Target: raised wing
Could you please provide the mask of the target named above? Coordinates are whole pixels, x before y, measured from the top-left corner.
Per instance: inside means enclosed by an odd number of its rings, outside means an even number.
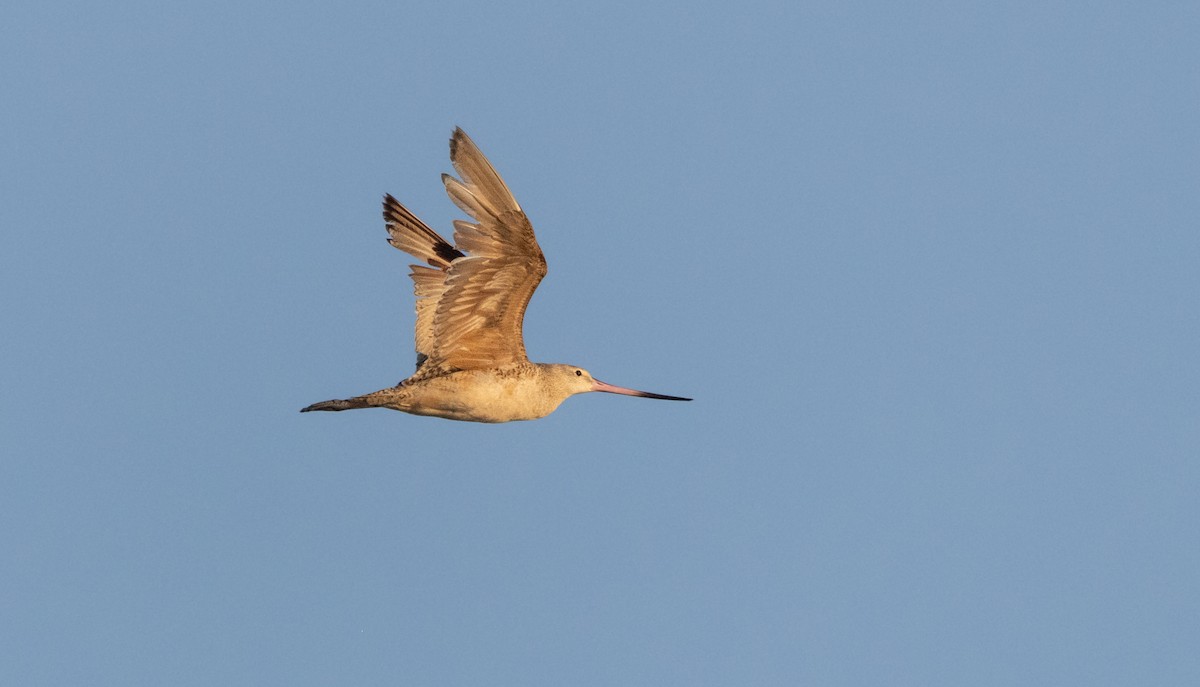
[[[414,266],[412,272],[417,300],[416,340],[419,370],[426,364],[441,370],[490,368],[527,361],[522,332],[523,317],[531,295],[548,270],[529,221],[505,184],[478,148],[460,128],[451,137],[451,159],[462,180],[443,174],[444,184],[451,199],[477,222],[455,221],[454,248],[388,195],[383,210],[393,245],[428,263],[432,267]]]
[[[389,194],[385,194],[383,214],[389,235],[389,243],[432,266],[412,265],[410,275],[414,283],[416,302],[415,347],[417,354],[417,370],[421,368],[434,351],[434,320],[437,303],[445,289],[446,273],[452,261],[463,257],[463,253],[457,250]]]

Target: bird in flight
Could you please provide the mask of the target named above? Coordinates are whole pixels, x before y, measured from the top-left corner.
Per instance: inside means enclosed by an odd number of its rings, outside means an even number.
[[[546,262],[528,218],[487,158],[463,131],[457,127],[450,140],[450,158],[461,179],[443,173],[442,179],[450,199],[476,221],[454,220],[454,245],[450,244],[389,194],[385,195],[383,213],[391,244],[427,264],[410,266],[416,300],[415,345],[418,365],[412,375],[395,386],[352,398],[319,402],[303,408],[301,412],[383,407],[410,413],[456,420],[494,423],[542,418],[552,412],[568,397],[578,393],[603,392],[682,402],[692,399],[634,390],[601,382],[580,366],[529,362],[522,335],[523,318],[531,296],[547,272]]]

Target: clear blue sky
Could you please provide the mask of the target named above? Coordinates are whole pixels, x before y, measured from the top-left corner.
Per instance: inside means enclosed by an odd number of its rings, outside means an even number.
[[[18,3],[0,16],[0,289],[0,682],[15,685],[1200,685],[1200,11],[1194,3],[741,3],[466,3]],[[534,360],[580,364],[608,382],[697,398],[687,405],[596,394],[570,399],[549,419],[493,427],[377,411],[299,415],[303,405],[391,385],[412,371],[412,303],[405,256],[386,245],[379,200],[390,191],[440,230],[459,216],[438,183],[453,126],[468,130],[505,177],[535,224],[551,270],[528,311],[527,345]]]

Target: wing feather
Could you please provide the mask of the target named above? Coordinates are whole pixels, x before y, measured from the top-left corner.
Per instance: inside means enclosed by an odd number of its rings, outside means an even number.
[[[416,265],[412,265],[410,275],[414,283],[414,293],[416,301],[415,347],[418,354],[418,370],[434,352],[434,320],[438,303],[446,285],[446,276],[443,270]]]
[[[384,195],[383,214],[389,235],[389,243],[395,247],[425,261],[431,266],[446,269],[454,259],[462,257],[463,253],[457,250],[388,193]]]
[[[416,343],[419,371],[434,373],[440,370],[492,368],[527,360],[522,331],[524,314],[530,298],[548,269],[530,222],[497,172],[471,139],[460,129],[456,129],[450,141],[452,163],[462,180],[443,174],[443,181],[450,199],[476,221],[455,220],[453,247],[389,195],[385,197],[384,215],[392,244],[431,266],[413,265],[411,274],[416,298]]]

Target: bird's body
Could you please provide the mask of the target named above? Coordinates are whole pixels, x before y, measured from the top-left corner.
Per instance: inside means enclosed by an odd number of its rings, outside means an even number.
[[[342,407],[323,407],[318,403],[309,410],[338,410],[361,407],[385,407],[413,414],[490,423],[537,419],[552,413],[570,394],[585,390],[584,385],[571,385],[568,375],[573,376],[573,368],[564,374],[555,367],[569,367],[526,362],[493,369],[456,371],[411,382],[407,380],[396,387],[388,388],[354,399],[325,402],[332,404],[348,404]],[[585,382],[592,382],[589,375]]]
[[[526,356],[522,336],[523,317],[528,301],[546,272],[546,263],[529,221],[493,167],[460,128],[451,137],[451,159],[463,180],[443,174],[443,181],[452,201],[476,220],[476,224],[456,219],[453,247],[388,194],[384,200],[384,216],[392,245],[429,264],[412,266],[416,307],[417,372],[396,386],[348,399],[327,401],[307,406],[301,412],[379,407],[449,419],[492,423],[536,419],[549,414],[572,394],[597,391],[671,400],[691,400],[618,387],[595,380],[585,369],[567,365],[531,363]]]

